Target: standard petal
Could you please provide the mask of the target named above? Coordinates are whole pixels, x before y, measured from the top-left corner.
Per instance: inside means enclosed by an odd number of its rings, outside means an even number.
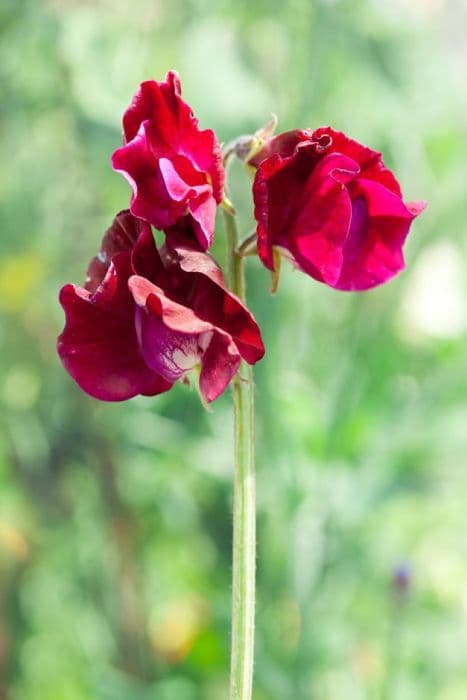
[[[137,340],[133,317],[121,312],[118,308],[114,310],[109,304],[99,305],[86,290],[68,284],[61,291],[60,300],[66,315],[65,327],[57,342],[58,353],[65,368],[82,389],[95,398],[107,401],[120,401],[128,399],[138,394],[154,395],[167,391],[171,385],[146,365]]]
[[[136,136],[143,121],[150,120],[157,123],[157,133],[155,137],[161,145],[173,144],[174,139],[182,125],[190,123],[191,109],[180,99],[180,81],[178,75],[172,70],[166,75],[165,81],[159,82],[152,80],[143,82],[134,97],[130,106],[126,111],[123,118],[123,126],[125,142],[129,142]]]

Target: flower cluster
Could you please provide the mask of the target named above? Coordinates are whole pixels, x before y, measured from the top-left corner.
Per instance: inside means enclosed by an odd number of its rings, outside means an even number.
[[[83,390],[100,400],[119,401],[141,394],[151,396],[167,391],[177,381],[199,367],[199,390],[206,403],[218,398],[235,375],[242,359],[252,365],[262,358],[264,349],[258,324],[241,299],[227,289],[221,269],[208,251],[213,242],[217,207],[224,202],[224,169],[219,142],[212,130],[200,130],[190,107],[182,100],[179,77],[170,71],[163,82],[144,81],[123,118],[123,146],[113,153],[112,167],[123,174],[133,189],[129,209],[118,213],[103,239],[100,252],[89,264],[85,286],[66,285],[59,294],[67,321],[58,341],[58,353],[66,369]],[[365,290],[387,281],[404,267],[402,248],[413,219],[424,209],[424,203],[404,204],[397,179],[384,165],[380,154],[326,126],[315,131],[297,130],[274,136],[263,131],[264,138],[253,138],[241,157],[254,172],[253,195],[257,228],[255,243],[260,261],[274,273],[280,254],[286,257],[298,268],[318,281],[341,290]],[[158,249],[151,226],[164,233],[164,243]]]

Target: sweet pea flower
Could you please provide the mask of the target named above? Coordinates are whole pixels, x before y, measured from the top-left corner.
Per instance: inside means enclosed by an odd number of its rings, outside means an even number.
[[[115,151],[112,158],[112,167],[126,178],[133,190],[130,206],[131,213],[161,230],[174,226],[182,217],[189,217],[198,247],[206,251],[211,245],[214,233],[216,208],[223,198],[224,173],[220,146],[214,132],[210,130],[200,130],[190,107],[182,100],[180,81],[176,72],[169,71],[162,83],[152,80],[143,82],[123,118],[124,145]]]
[[[426,206],[425,202],[404,203],[400,187],[393,173],[384,165],[381,154],[326,126],[313,131],[301,130],[286,132],[270,139],[249,162],[256,170],[253,190],[257,228],[258,253],[265,267],[275,269],[274,250],[289,258],[296,267],[321,282],[340,290],[366,290],[388,281],[404,268],[403,246],[413,220]]]
[[[85,289],[69,284],[61,290],[60,301],[65,311],[66,325],[58,340],[58,351],[65,368],[82,389],[96,398],[109,401],[125,400],[138,394],[155,395],[164,392],[190,371],[200,366],[199,387],[203,398],[208,404],[223,392],[237,371],[242,358],[251,365],[262,358],[264,350],[259,329],[252,315],[235,295],[225,288],[222,272],[211,256],[188,248],[157,249],[150,226],[125,211],[119,213],[104,237],[101,252],[90,263]]]

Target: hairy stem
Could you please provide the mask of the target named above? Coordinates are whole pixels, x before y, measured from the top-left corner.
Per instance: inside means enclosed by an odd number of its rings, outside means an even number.
[[[254,651],[255,574],[256,556],[256,524],[254,398],[253,370],[251,366],[243,362],[233,382],[233,390],[235,425],[235,460],[233,506],[233,572],[230,700],[251,700],[252,690]],[[224,219],[228,246],[227,265],[228,280],[231,290],[245,302],[244,259],[236,253],[239,239],[236,218],[224,210]]]

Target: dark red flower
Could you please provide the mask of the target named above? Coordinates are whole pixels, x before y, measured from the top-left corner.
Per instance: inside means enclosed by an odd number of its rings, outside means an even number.
[[[149,225],[136,219],[128,212],[120,212],[104,237],[101,253],[90,263],[86,290],[69,284],[62,289],[60,299],[66,314],[66,325],[58,341],[58,352],[66,369],[83,389],[96,398],[112,401],[123,400],[138,394],[154,395],[165,391],[192,369],[200,365],[200,392],[208,403],[223,392],[239,367],[241,357],[251,364],[262,358],[264,350],[259,329],[253,317],[237,297],[225,288],[222,272],[210,256],[202,252],[179,248],[171,250],[165,246],[158,251]]]
[[[172,226],[182,217],[190,217],[198,245],[203,250],[208,250],[214,234],[216,207],[223,197],[224,172],[220,147],[213,130],[200,130],[190,107],[181,98],[180,80],[175,72],[169,71],[164,82],[148,81],[142,83],[123,119],[124,145],[115,151],[112,158],[113,168],[126,178],[133,190],[130,208],[133,214],[162,230]]]
[[[253,188],[257,226],[259,256],[268,269],[274,270],[273,248],[277,248],[299,268],[317,280],[341,290],[365,290],[387,281],[405,267],[402,248],[413,219],[426,207],[424,202],[404,204],[399,185],[391,171],[384,166],[381,154],[328,127],[323,127],[314,131],[290,131],[272,138],[250,162],[257,169]]]

